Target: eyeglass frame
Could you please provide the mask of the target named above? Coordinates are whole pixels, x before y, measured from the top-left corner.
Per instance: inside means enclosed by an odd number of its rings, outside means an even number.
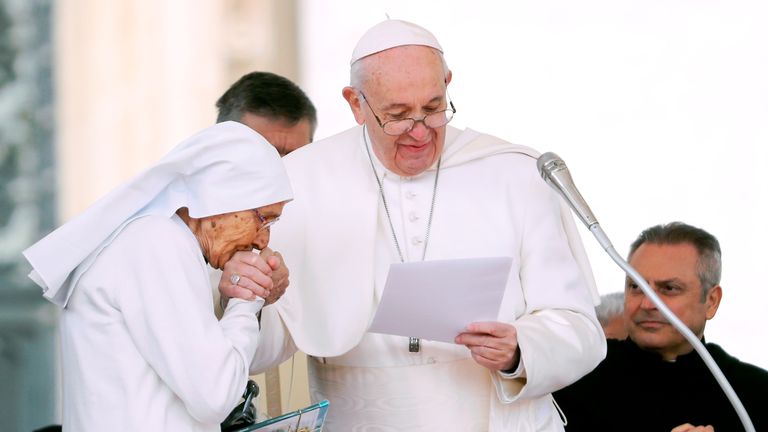
[[[432,129],[447,125],[452,119],[456,112],[455,107],[446,89],[446,92],[449,108],[424,115],[421,119],[416,119],[412,117],[405,118],[403,119],[389,120],[383,123],[371,106],[367,98],[361,89],[356,89],[360,94],[373,115],[378,124],[386,135],[393,136],[397,136],[409,133],[419,121],[427,128]],[[445,113],[451,111],[451,117],[447,119],[447,121],[441,125],[433,127],[428,125],[425,121],[428,117],[437,114]],[[387,132],[386,125],[398,122],[403,122],[405,121],[412,121],[411,126],[406,130],[400,133],[394,134]]]
[[[261,224],[259,231],[263,230],[267,230],[278,221],[279,221],[280,217],[281,216],[277,216],[272,219],[268,219],[262,215],[258,209],[252,209],[255,213]]]

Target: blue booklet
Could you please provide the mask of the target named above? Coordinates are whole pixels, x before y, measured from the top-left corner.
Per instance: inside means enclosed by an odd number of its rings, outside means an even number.
[[[260,432],[321,432],[328,408],[329,403],[326,399],[317,403],[298,410],[281,415],[252,425],[239,430],[239,432],[249,432],[253,431]]]

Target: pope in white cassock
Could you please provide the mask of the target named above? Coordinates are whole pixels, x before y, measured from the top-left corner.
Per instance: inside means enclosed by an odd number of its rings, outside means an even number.
[[[206,262],[219,269],[238,251],[266,248],[270,238],[269,227],[278,219],[286,202],[292,198],[289,182],[276,149],[254,131],[239,123],[225,122],[202,131],[178,145],[158,163],[110,193],[90,208],[23,252],[34,268],[30,276],[43,287],[45,297],[62,308],[60,325],[63,375],[63,430],[68,431],[221,431],[220,424],[239,401],[248,379],[248,366],[260,341],[257,314],[264,303],[262,298],[230,301],[220,322],[214,316]]]
[[[570,213],[537,174],[536,152],[469,129],[459,130],[446,125],[457,111],[446,90],[452,78],[439,43],[429,31],[405,21],[387,20],[369,29],[354,48],[351,63],[351,84],[342,91],[359,126],[295,151],[284,159],[295,194],[272,238],[273,248],[280,250],[291,273],[291,286],[280,300],[262,311],[262,342],[250,369],[256,373],[289,357],[297,349],[309,354],[310,393],[313,400],[330,399],[326,431],[560,431],[564,429],[550,393],[586,375],[605,355],[605,340],[592,306],[597,297],[592,274]],[[471,323],[453,344],[366,332],[381,297],[389,265],[395,262],[481,257],[512,256],[513,264],[497,322]],[[226,266],[219,288],[226,297],[237,293],[228,278],[247,273],[250,253],[238,253]],[[483,286],[466,286],[468,292],[483,290]]]

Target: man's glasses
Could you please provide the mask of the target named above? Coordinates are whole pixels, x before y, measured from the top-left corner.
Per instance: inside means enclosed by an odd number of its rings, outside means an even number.
[[[387,121],[382,123],[379,117],[373,109],[362,91],[358,90],[364,100],[373,114],[378,124],[383,130],[386,135],[397,136],[410,132],[414,127],[417,122],[422,122],[428,128],[434,129],[445,125],[450,122],[454,115],[456,110],[449,97],[448,101],[450,108],[443,110],[427,114],[420,119],[409,118],[392,120]]]
[[[259,211],[258,209],[252,209],[255,213],[261,224],[260,230],[268,229],[277,222],[280,218],[279,216],[273,218],[268,220],[268,219],[263,216]]]

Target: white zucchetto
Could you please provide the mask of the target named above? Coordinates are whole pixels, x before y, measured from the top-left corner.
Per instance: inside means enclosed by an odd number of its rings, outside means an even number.
[[[278,152],[263,137],[245,125],[234,122],[224,122],[205,129],[182,142],[154,165],[112,191],[82,213],[25,250],[23,254],[33,267],[30,277],[43,288],[44,297],[63,308],[79,279],[99,254],[129,222],[141,216],[158,215],[170,217],[181,207],[188,207],[190,217],[198,218],[257,208],[293,199],[290,184]]]
[[[377,24],[365,32],[358,42],[353,51],[350,63],[350,65],[363,58],[381,51],[401,46],[412,45],[420,45],[434,48],[442,53],[443,49],[433,34],[424,28],[412,23],[400,20],[388,19]]]

